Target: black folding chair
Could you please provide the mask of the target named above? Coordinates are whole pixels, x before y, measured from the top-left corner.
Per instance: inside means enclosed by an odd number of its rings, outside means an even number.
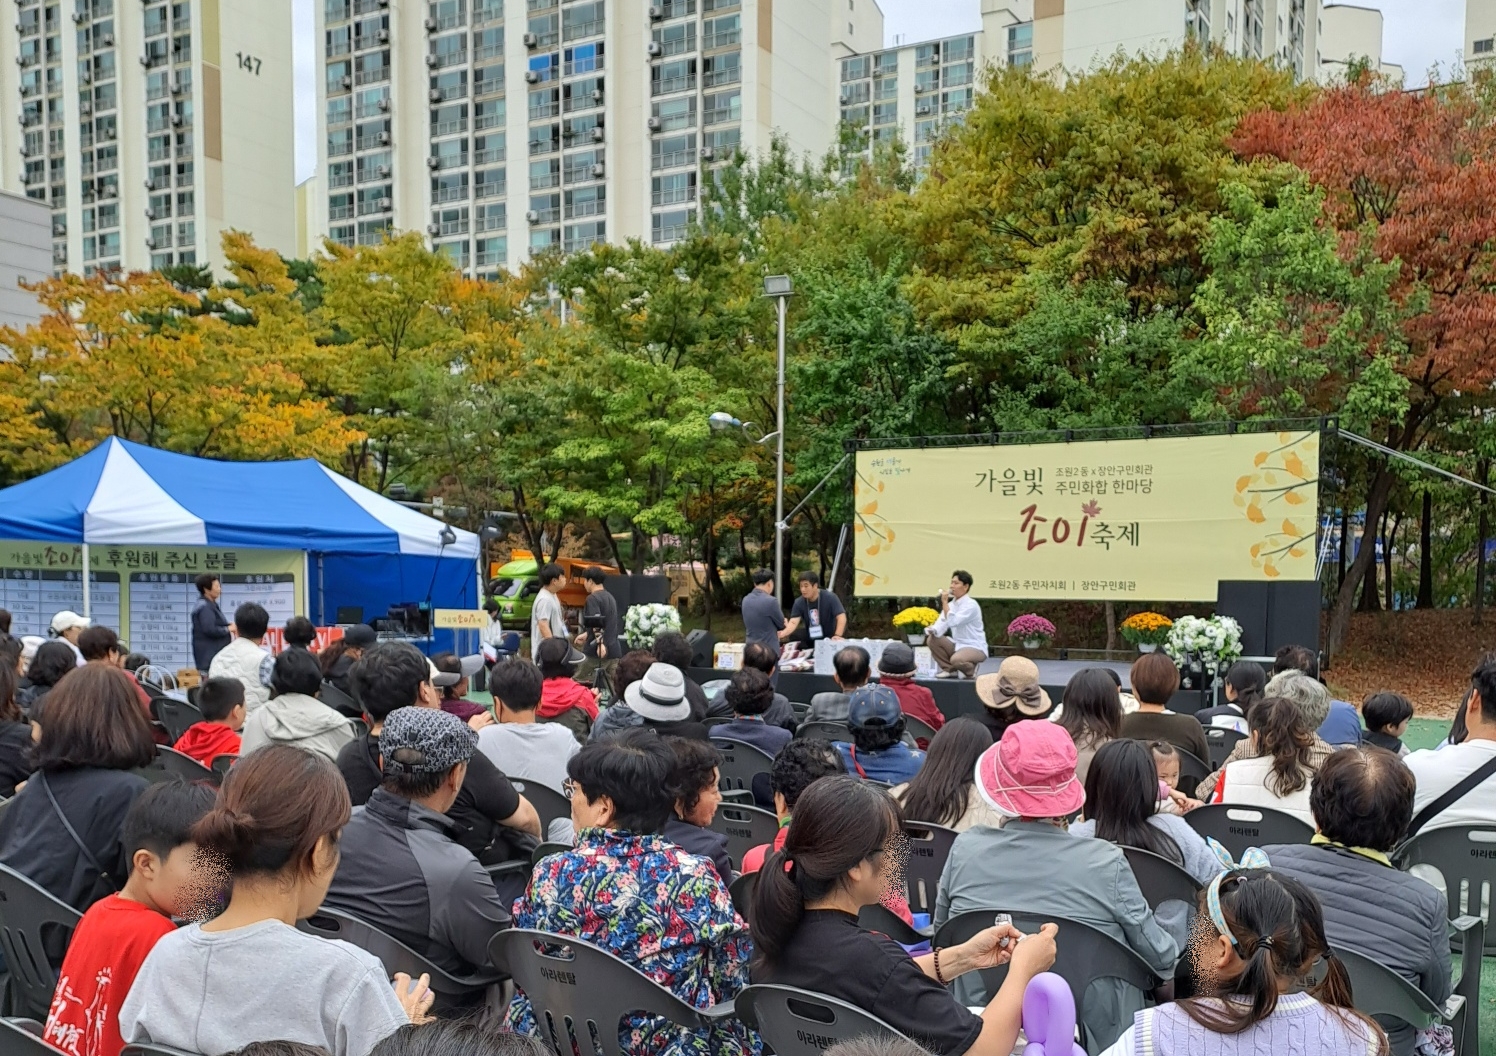
[[[139,1043],[124,1046],[120,1056],[199,1056],[197,1054],[153,1043]],[[55,1050],[49,1050],[51,1056],[56,1056]]]
[[[542,837],[548,835],[551,822],[559,818],[571,820],[571,801],[560,792],[531,779],[520,780],[512,779],[512,784],[535,808],[540,819]]]
[[[148,766],[135,771],[153,783],[176,780],[189,782],[206,781],[216,785],[220,783],[222,777],[214,771],[203,766],[194,759],[165,745],[156,745],[156,759]]]
[[[45,1018],[49,1012],[63,955],[81,916],[77,910],[58,899],[23,875],[8,867],[0,866],[0,948],[3,952],[9,975],[7,987],[8,1005],[12,1014]]]
[[[1453,927],[1468,939],[1462,963],[1462,975],[1449,999],[1441,1006],[1410,982],[1386,966],[1358,952],[1342,949],[1336,950],[1336,956],[1344,965],[1350,978],[1355,1008],[1368,1015],[1392,1017],[1420,1029],[1442,1023],[1452,1028],[1455,1056],[1480,1056],[1479,1039],[1481,957],[1479,953],[1484,926],[1478,918],[1466,916],[1455,922]]]
[[[1050,971],[1064,978],[1075,999],[1078,1020],[1082,1028],[1082,1046],[1089,1052],[1099,1052],[1112,1044],[1117,1038],[1092,1037],[1085,1023],[1085,996],[1092,981],[1105,978],[1121,980],[1146,995],[1159,986],[1162,981],[1136,952],[1109,935],[1085,923],[1051,915],[1013,909],[1009,911],[1015,927],[1025,933],[1037,933],[1044,923],[1056,923],[1059,928],[1056,959]],[[964,913],[950,919],[938,931],[933,941],[936,947],[950,947],[966,941],[993,924],[995,914],[1004,910],[996,908]],[[1008,971],[1006,965],[997,968],[980,970],[979,974],[988,998],[997,993]]]
[[[740,917],[746,921],[750,919],[753,896],[756,887],[757,877],[757,872],[742,873],[729,885],[729,893],[735,909]]]
[[[1122,847],[1145,901],[1155,912],[1164,902],[1177,901],[1184,902],[1194,910],[1197,906],[1201,885],[1177,863],[1142,848]]]
[[[0,1019],[0,1056],[58,1056],[59,1050],[53,1047],[43,1040],[39,1032],[32,1030],[30,1021],[17,1021]]]
[[[164,694],[153,695],[153,703],[159,720],[174,743],[195,723],[204,721],[204,716],[193,704],[178,700]]]
[[[870,1037],[910,1041],[905,1036],[876,1016],[838,999],[796,988],[769,984],[756,984],[739,991],[734,1003],[737,1018],[759,1034],[778,1056],[817,1056],[833,1045],[856,1038]]]
[[[729,855],[735,867],[740,867],[745,853],[754,847],[764,844],[772,844],[778,833],[779,826],[778,819],[773,813],[754,806],[722,803],[718,808],[709,826],[711,830],[727,837],[727,847]]]
[[[769,773],[773,763],[773,757],[752,745],[725,738],[712,737],[711,742],[721,755],[719,788],[726,790],[752,789],[755,775]]]
[[[1179,790],[1188,796],[1193,796],[1200,781],[1211,772],[1210,766],[1192,753],[1176,745],[1175,748],[1180,760]]]
[[[899,916],[881,904],[873,904],[860,907],[858,925],[862,930],[882,934],[905,946],[913,946],[930,940],[934,932],[933,927],[918,929],[907,923]]]
[[[1308,844],[1315,832],[1311,826],[1294,816],[1271,808],[1242,806],[1229,804],[1209,804],[1197,808],[1184,815],[1185,821],[1203,837],[1214,837],[1238,860],[1248,847],[1259,847],[1276,844]]]
[[[531,854],[531,861],[532,867],[539,864],[542,859],[554,854],[569,852],[573,848],[569,845],[552,842],[543,842],[537,846]]]
[[[1247,735],[1226,727],[1206,727],[1204,731],[1209,748],[1209,763],[1215,769],[1220,769],[1224,766],[1229,755],[1239,741],[1246,739]]]
[[[1399,849],[1396,854],[1399,867],[1406,871],[1417,865],[1437,871],[1442,876],[1451,920],[1466,915],[1478,917],[1485,923],[1485,953],[1489,956],[1496,955],[1496,929],[1491,928],[1490,903],[1496,896],[1496,828],[1471,826],[1450,826],[1421,831]]]
[[[350,718],[360,718],[363,713],[362,707],[356,699],[329,681],[324,680],[317,697],[324,703]]]
[[[848,742],[852,740],[850,728],[846,723],[842,723],[819,720],[815,720],[802,723],[797,729],[795,735],[796,739],[808,739],[817,738],[833,742],[837,741]]]
[[[685,1029],[705,1029],[724,1024],[733,1018],[732,1001],[704,1011],[691,1006],[618,957],[582,939],[526,929],[511,929],[496,934],[489,945],[491,963],[504,966],[519,991],[530,1001],[541,1045],[557,1056],[630,1056],[619,1040],[620,1021],[635,1014],[657,1016]]]
[[[909,842],[909,854],[906,870],[908,901],[912,912],[934,913],[940,878],[958,832],[947,827],[919,821],[909,821],[904,824],[904,830]]]
[[[919,719],[906,713],[904,717],[905,725],[905,732],[917,740],[921,739],[928,743],[935,736],[937,731],[926,723]]]
[[[211,758],[210,763],[210,769],[218,776],[219,784],[227,774],[239,757],[233,754],[222,754]]]
[[[724,803],[751,806],[756,806],[756,801],[754,795],[750,789],[735,789],[733,790],[719,790]]]

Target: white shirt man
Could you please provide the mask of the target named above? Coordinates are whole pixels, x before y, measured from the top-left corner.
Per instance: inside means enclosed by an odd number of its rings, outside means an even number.
[[[566,585],[566,577],[558,565],[548,564],[540,569],[539,577],[543,588],[533,602],[531,624],[531,641],[532,659],[536,658],[540,642],[549,637],[569,638],[563,607],[557,595]]]
[[[536,713],[543,691],[542,678],[536,665],[516,661],[494,665],[489,676],[498,722],[479,730],[478,749],[510,779],[541,784],[562,795],[567,776],[567,764],[581,747],[569,728],[556,722],[538,722]],[[575,836],[570,818],[553,818],[545,838],[553,842],[572,843]]]
[[[1464,704],[1468,736],[1461,744],[1412,752],[1404,760],[1416,778],[1414,816],[1491,759],[1496,758],[1496,661],[1483,663],[1474,673],[1472,689]],[[1425,823],[1420,832],[1452,826],[1496,826],[1496,774],[1492,774]]]
[[[974,678],[976,669],[989,655],[982,614],[979,605],[969,594],[973,580],[968,572],[958,570],[953,573],[949,590],[940,593],[941,615],[928,630],[927,644],[938,668],[937,678]]]

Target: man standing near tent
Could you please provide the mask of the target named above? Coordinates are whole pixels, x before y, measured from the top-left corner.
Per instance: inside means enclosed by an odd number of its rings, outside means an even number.
[[[218,602],[222,589],[219,577],[211,573],[202,573],[194,581],[200,597],[193,610],[191,619],[193,656],[196,668],[206,676],[214,657],[233,640],[233,627],[224,616]]]

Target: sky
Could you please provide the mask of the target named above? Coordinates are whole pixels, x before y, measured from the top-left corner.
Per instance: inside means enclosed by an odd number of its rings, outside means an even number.
[[[1437,65],[1446,71],[1456,63],[1463,43],[1464,0],[1357,0],[1359,5],[1379,8],[1384,13],[1384,61],[1402,65],[1408,87],[1422,86],[1428,79],[1428,71]],[[980,0],[878,0],[885,15],[885,44],[893,44],[900,35],[904,42],[933,39],[980,27]],[[316,118],[315,111],[317,58],[314,37],[313,0],[293,0],[295,31],[293,50],[297,92],[297,152],[296,169],[298,182],[313,174],[316,157]]]

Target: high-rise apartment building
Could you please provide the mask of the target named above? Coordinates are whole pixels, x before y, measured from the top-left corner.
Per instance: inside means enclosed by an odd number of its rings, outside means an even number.
[[[177,263],[219,263],[219,234],[228,227],[250,231],[261,244],[290,252],[295,249],[291,0],[15,0],[15,25],[0,28],[0,98],[14,100],[17,120],[0,123],[0,188],[47,202],[51,209],[53,268],[88,274],[99,269],[149,269]]]
[[[835,54],[871,50],[882,44],[883,23],[874,0],[317,0],[319,178],[307,187],[307,230],[347,245],[378,242],[387,230],[425,230],[434,246],[470,274],[490,275],[552,245],[575,251],[601,240],[641,239],[663,245],[681,238],[694,215],[701,174],[730,159],[735,148],[763,151],[778,132],[798,151],[823,152],[835,139]]]
[[[1463,61],[1467,69],[1490,65],[1496,58],[1496,0],[1466,0]]]

